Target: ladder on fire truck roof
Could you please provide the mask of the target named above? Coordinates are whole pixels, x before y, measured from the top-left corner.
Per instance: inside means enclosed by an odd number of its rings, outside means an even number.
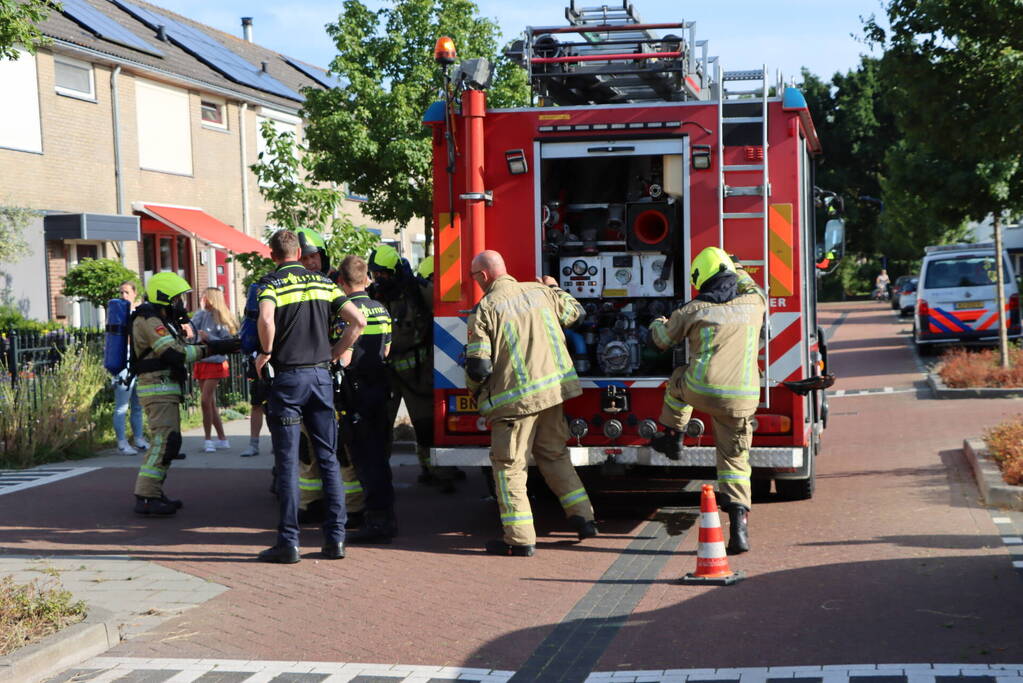
[[[577,7],[575,0],[564,11],[570,26],[554,27],[528,27],[524,41],[517,41],[505,54],[526,67],[533,97],[539,96],[539,106],[631,103],[665,101],[709,100],[713,83],[707,60],[707,41],[695,41],[694,22],[643,24],[628,0],[622,0],[621,6]],[[582,40],[561,41],[559,35],[578,33]],[[660,37],[656,32],[663,29],[678,31]]]
[[[766,68],[742,71],[724,71],[719,62],[716,67],[717,82],[720,86],[717,122],[717,157],[720,161],[718,210],[719,244],[726,252],[726,232],[730,229],[739,229],[743,221],[758,220],[762,223],[762,261],[743,260],[744,265],[753,265],[762,267],[764,292],[768,295],[770,286],[769,255],[769,200],[770,196],[768,140],[768,77]],[[725,165],[726,128],[751,124],[760,125],[759,147],[742,139],[738,144],[746,147],[746,163]],[[770,408],[770,345],[771,335],[770,324],[771,314],[770,297],[767,296],[763,334],[764,346],[763,407]],[[730,197],[759,196],[759,211],[727,211],[725,205]],[[757,173],[759,183],[752,185],[729,184],[729,177],[743,178],[747,184],[751,173]],[[759,84],[754,88],[734,89],[728,85],[746,82]]]

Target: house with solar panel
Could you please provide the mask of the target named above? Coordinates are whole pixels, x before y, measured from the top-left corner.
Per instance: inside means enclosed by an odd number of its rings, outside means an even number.
[[[4,84],[5,103],[0,111],[0,204],[38,209],[41,214],[25,233],[33,253],[18,264],[0,264],[0,287],[29,318],[59,320],[75,326],[100,324],[103,312],[62,296],[63,275],[83,258],[114,257],[146,279],[154,273],[171,269],[193,284],[193,308],[206,286],[222,286],[233,309],[240,309],[242,271],[231,262],[230,255],[250,251],[269,252],[262,242],[268,208],[260,196],[257,178],[248,168],[265,149],[259,130],[264,121],[301,137],[303,89],[333,87],[337,81],[328,71],[261,47],[251,40],[251,19],[243,19],[243,37],[232,36],[140,0],[64,0],[39,27],[52,41],[34,57],[26,52],[16,61],[0,61],[0,83]],[[360,213],[358,197],[349,197],[345,209],[356,222],[380,231],[386,240],[397,238],[393,226],[375,224]],[[411,250],[410,235],[402,235]]]

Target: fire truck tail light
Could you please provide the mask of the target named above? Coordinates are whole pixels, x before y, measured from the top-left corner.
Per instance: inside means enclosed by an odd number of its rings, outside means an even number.
[[[791,432],[791,417],[784,415],[761,415],[752,418],[754,432],[760,434],[782,434]]]
[[[453,64],[457,58],[454,42],[449,36],[442,36],[437,41],[435,45],[434,58],[437,63],[448,65]]]

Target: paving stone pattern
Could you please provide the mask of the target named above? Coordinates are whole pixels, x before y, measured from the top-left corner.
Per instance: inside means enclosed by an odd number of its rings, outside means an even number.
[[[164,683],[331,683],[444,683],[455,681],[486,683],[505,683],[514,676],[512,671],[457,667],[395,666],[352,663],[161,659],[97,657],[76,668],[49,679],[45,683],[68,683],[82,681],[93,683]],[[684,669],[592,672],[582,680],[588,683],[948,683],[964,681],[971,683],[1023,683],[1023,664],[989,665],[965,664],[850,664],[838,666],[815,666],[709,669]],[[534,681],[554,680],[538,672],[527,680]]]
[[[0,555],[0,576],[11,575],[16,583],[36,581],[41,585],[59,585],[90,605],[97,605],[113,613],[120,626],[122,638],[130,638],[150,629],[154,626],[218,595],[226,590],[224,586],[150,562],[122,556],[104,556],[100,555],[47,557],[20,555]]]

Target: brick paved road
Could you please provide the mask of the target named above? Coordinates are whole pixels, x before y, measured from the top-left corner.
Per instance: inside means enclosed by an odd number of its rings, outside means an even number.
[[[128,516],[132,471],[107,469],[0,497],[0,551],[129,554],[227,586],[227,592],[112,650],[112,657],[351,662],[519,670],[547,648],[569,648],[581,641],[562,638],[565,616],[614,603],[629,607],[623,617],[610,608],[579,632],[605,647],[593,668],[603,672],[649,670],[663,679],[666,670],[756,667],[762,681],[767,667],[952,662],[982,665],[1023,661],[1023,582],[988,511],[979,505],[977,492],[960,452],[962,440],[1021,410],[1023,402],[1011,400],[936,401],[912,392],[835,397],[819,467],[818,494],[811,502],[757,504],[751,517],[753,552],[731,561],[750,578],[729,588],[679,587],[672,580],[693,568],[696,540],[687,530],[685,509],[666,526],[671,534],[657,550],[648,519],[661,503],[696,505],[696,495],[616,497],[599,508],[604,534],[595,541],[577,545],[548,500],[539,510],[540,553],[533,559],[486,557],[479,547],[497,531],[493,504],[480,498],[484,486],[476,472],[457,495],[446,497],[413,484],[413,468],[398,469],[402,536],[392,547],[356,548],[344,562],[317,562],[312,553],[321,541],[315,529],[304,534],[306,560],[290,567],[260,565],[250,558],[271,541],[275,515],[264,472],[252,470],[172,470],[168,490],[185,498],[187,507],[176,520],[143,521]],[[899,321],[879,304],[857,303],[826,307],[820,319],[824,328],[841,320],[832,337],[832,364],[841,379],[834,389],[915,388],[921,377]],[[641,504],[622,517],[623,501]],[[623,562],[637,571],[622,573]]]

